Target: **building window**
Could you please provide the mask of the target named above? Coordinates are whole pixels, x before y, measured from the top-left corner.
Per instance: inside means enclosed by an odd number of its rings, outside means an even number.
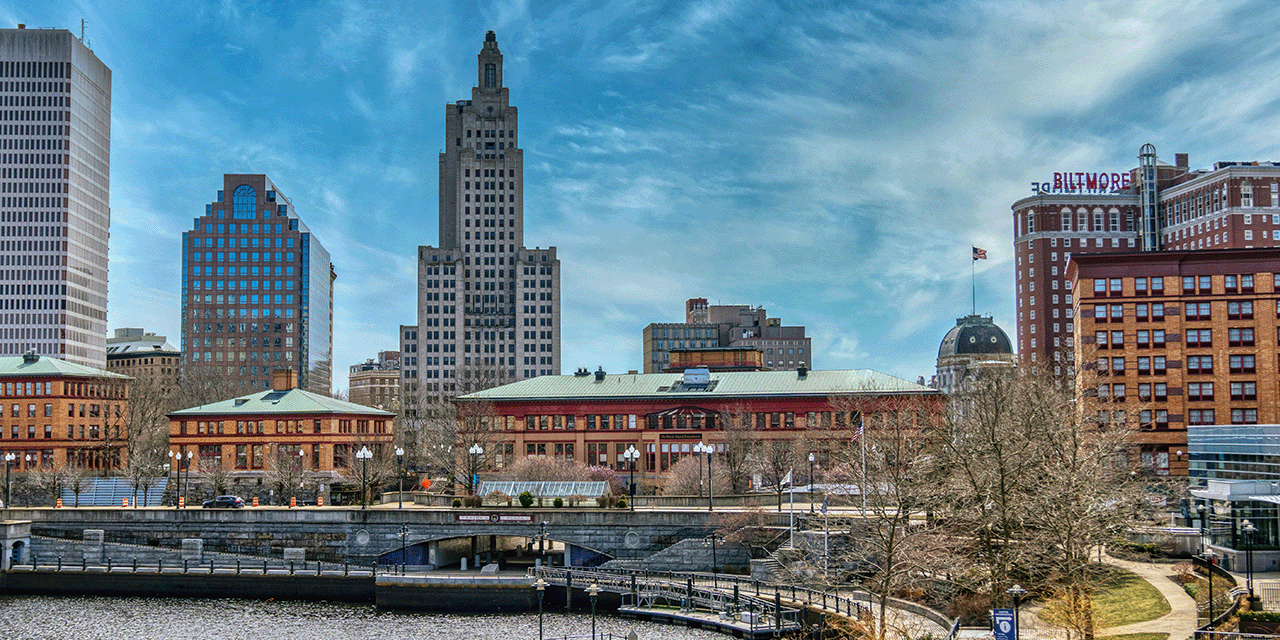
[[[1242,302],[1228,302],[1228,319],[1253,319],[1253,301],[1244,301]]]
[[[1189,329],[1187,333],[1186,343],[1188,347],[1212,347],[1212,329]]]
[[[1187,356],[1187,373],[1192,374],[1211,374],[1213,371],[1213,357],[1208,355],[1201,356]]]
[[[1230,328],[1228,332],[1229,334],[1229,346],[1253,346],[1255,343],[1254,328]]]
[[[1231,400],[1257,400],[1256,382],[1250,381],[1244,382],[1230,382]]]
[[[1211,305],[1207,302],[1202,302],[1198,303],[1188,302],[1185,306],[1185,318],[1190,321],[1211,320]]]
[[[1210,401],[1214,399],[1214,382],[1191,382],[1187,384],[1187,401]]]
[[[1255,356],[1251,354],[1241,354],[1239,355],[1231,355],[1229,358],[1229,367],[1231,373],[1256,373],[1256,363]]]

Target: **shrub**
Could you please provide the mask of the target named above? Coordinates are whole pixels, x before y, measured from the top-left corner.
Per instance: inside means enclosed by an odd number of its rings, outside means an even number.
[[[559,508],[564,506],[564,500],[560,497],[556,497],[553,501],[553,506]]]
[[[629,506],[625,497],[621,497],[623,498],[619,498],[617,504],[618,508],[625,509]]]
[[[452,502],[452,507],[457,508],[459,508],[463,506],[463,501],[459,498],[454,498]]]
[[[534,497],[532,493],[528,491],[525,491],[518,495],[518,499],[522,507],[528,508],[532,505],[534,501]]]
[[[586,499],[584,495],[574,494],[576,495],[567,496],[566,500],[570,507],[574,507],[578,506],[578,504]]]
[[[476,508],[483,506],[483,499],[479,496],[469,496],[464,499],[464,503],[467,507]]]
[[[1240,611],[1239,616],[1241,621],[1274,622],[1280,622],[1280,612],[1258,611]]]
[[[606,496],[601,496],[596,498],[597,505],[601,508],[607,508],[611,501],[610,497]]]

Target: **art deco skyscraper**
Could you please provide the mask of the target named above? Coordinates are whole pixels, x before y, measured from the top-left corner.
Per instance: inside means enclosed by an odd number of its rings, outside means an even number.
[[[185,369],[203,368],[219,378],[234,380],[244,390],[272,389],[272,371],[279,368],[296,370],[299,388],[325,395],[331,394],[332,361],[332,297],[335,274],[327,251],[299,217],[290,200],[263,174],[227,174],[214,202],[206,205],[204,215],[195,219],[193,229],[183,233],[182,342]]]
[[[18,29],[0,29],[0,355],[18,355],[30,351],[97,368],[106,368],[109,202],[110,131],[112,72],[69,31],[58,29],[26,29],[20,24]]]
[[[418,324],[414,340],[405,340],[402,369],[407,392],[423,391],[451,395],[520,379],[560,373],[560,266],[554,247],[529,249],[524,246],[523,152],[520,147],[517,111],[503,82],[503,59],[493,31],[489,31],[478,56],[477,81],[471,99],[445,105],[445,151],[439,154],[439,246],[420,246],[418,256]]]

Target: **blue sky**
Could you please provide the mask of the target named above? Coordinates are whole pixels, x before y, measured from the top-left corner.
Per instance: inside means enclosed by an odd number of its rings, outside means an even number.
[[[687,2],[253,2],[249,1],[0,2],[0,24],[86,29],[91,47],[114,71],[109,326],[135,326],[179,338],[180,234],[214,197],[223,173],[267,173],[331,253],[338,273],[335,294],[335,387],[344,388],[346,367],[396,345],[397,325],[414,322],[417,245],[437,243],[437,154],[443,145],[444,103],[469,97],[483,33],[493,28],[505,57],[505,81],[521,114],[527,244],[558,247],[563,266],[563,368],[641,369],[641,329],[652,321],[681,321],[686,298],[766,306],[771,316],[809,328],[816,369],[870,368],[912,379],[932,375],[938,342],[970,304],[970,244],[988,249],[989,260],[977,263],[977,308],[1014,334],[1011,203],[1055,171],[1124,171],[1135,165],[1140,144],[1155,143],[1163,161],[1187,151],[1194,169],[1222,160],[1280,160],[1279,4],[1271,2],[758,2],[747,0]]]

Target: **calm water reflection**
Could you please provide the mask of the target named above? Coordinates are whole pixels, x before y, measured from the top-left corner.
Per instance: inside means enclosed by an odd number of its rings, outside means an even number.
[[[66,639],[179,640],[266,639],[275,640],[529,640],[538,638],[538,614],[504,615],[453,615],[381,611],[372,606],[335,603],[178,599],[20,596],[0,598],[0,638],[7,640],[62,640]],[[711,632],[603,616],[597,618],[597,631],[623,636],[634,629],[641,640],[722,640],[731,637]],[[547,640],[570,635],[590,635],[590,615],[546,614],[544,621]]]

